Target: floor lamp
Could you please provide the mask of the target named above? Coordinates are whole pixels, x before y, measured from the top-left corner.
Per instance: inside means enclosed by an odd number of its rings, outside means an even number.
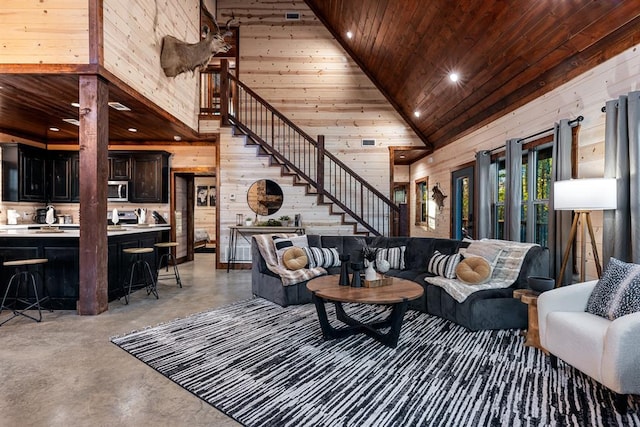
[[[586,243],[584,231],[585,224],[587,225],[594,257],[598,278],[602,276],[602,271],[595,240],[590,214],[594,210],[608,210],[617,208],[617,194],[616,179],[601,178],[593,179],[573,179],[554,182],[554,210],[570,210],[574,211],[572,224],[568,242],[563,256],[561,268],[557,281],[558,286],[561,286],[564,275],[566,269],[571,248],[576,237],[578,222],[580,222],[581,242],[581,257],[582,261],[580,275],[580,282],[585,282],[585,267]]]

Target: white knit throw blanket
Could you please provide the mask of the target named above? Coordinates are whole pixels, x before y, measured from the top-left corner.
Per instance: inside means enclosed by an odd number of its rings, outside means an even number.
[[[290,270],[278,263],[277,255],[273,241],[273,237],[283,238],[294,237],[298,234],[281,234],[261,234],[253,236],[264,259],[268,269],[280,277],[284,286],[288,286],[309,280],[315,277],[327,274],[327,272],[324,268],[320,267],[309,269]]]
[[[450,279],[438,276],[425,278],[425,282],[441,287],[458,302],[464,302],[469,295],[480,290],[506,288],[514,284],[518,277],[525,257],[530,248],[539,245],[534,244],[490,239],[474,241],[469,245],[486,245],[488,250],[495,247],[496,243],[502,244],[502,251],[498,254],[491,278],[488,282],[476,285],[472,285],[466,284],[456,279]]]

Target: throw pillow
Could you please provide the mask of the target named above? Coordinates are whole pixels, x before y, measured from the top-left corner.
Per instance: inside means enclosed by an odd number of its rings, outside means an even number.
[[[324,267],[322,268],[339,267],[341,264],[337,248],[330,248],[308,247],[304,248],[304,249],[308,258],[309,264],[309,268]]]
[[[469,246],[465,249],[464,254],[465,257],[476,256],[482,257],[486,259],[493,267],[497,261],[498,257],[502,251],[504,245],[500,241],[487,239],[488,240],[483,240],[475,241],[471,242]]]
[[[611,258],[601,278],[596,285],[589,298],[587,304],[585,311],[612,320],[625,315],[640,311],[640,265],[631,263],[627,263],[614,258]]]
[[[396,269],[405,270],[405,256],[406,246],[399,246],[401,247],[383,248],[379,248],[376,254],[376,266],[380,261],[385,260],[389,262],[390,269]]]
[[[304,249],[304,248],[297,247],[293,246],[295,247],[290,247],[285,250],[282,257],[283,264],[287,269],[292,270],[298,270],[304,268],[308,262],[308,258]]]
[[[488,281],[492,273],[492,269],[490,263],[485,258],[477,256],[465,258],[456,266],[456,277],[462,282],[468,284],[480,284]]]
[[[284,238],[280,237],[273,237],[273,241],[275,249],[278,262],[279,265],[283,265],[282,257],[287,248],[294,247],[308,247],[308,240],[306,235],[299,235],[301,236],[288,237]]]
[[[429,260],[427,269],[429,273],[452,279],[456,278],[455,270],[462,257],[461,254],[457,253],[450,255],[443,255],[437,249]]]

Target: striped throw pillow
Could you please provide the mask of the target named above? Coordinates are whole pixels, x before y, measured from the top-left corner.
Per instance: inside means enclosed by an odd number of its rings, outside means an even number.
[[[388,261],[390,265],[390,269],[396,269],[405,270],[405,256],[406,246],[399,246],[401,247],[385,248],[379,248],[376,254],[376,263],[382,260]]]
[[[322,268],[337,267],[341,265],[337,248],[304,247],[305,252],[306,251],[309,262],[309,268],[324,267]]]
[[[461,260],[462,256],[461,254],[457,253],[450,255],[444,255],[436,250],[433,255],[429,260],[427,269],[429,273],[447,278],[454,279],[456,278],[456,268]]]

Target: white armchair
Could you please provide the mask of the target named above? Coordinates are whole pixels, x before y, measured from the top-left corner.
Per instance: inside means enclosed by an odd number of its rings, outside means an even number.
[[[555,368],[557,361],[556,357],[573,366],[618,394],[615,406],[622,411],[626,408],[627,394],[640,394],[640,313],[627,314],[612,321],[605,318],[585,312],[588,300],[597,282],[596,280],[555,289],[541,294],[538,300],[538,315],[541,346],[551,353],[551,363]]]

